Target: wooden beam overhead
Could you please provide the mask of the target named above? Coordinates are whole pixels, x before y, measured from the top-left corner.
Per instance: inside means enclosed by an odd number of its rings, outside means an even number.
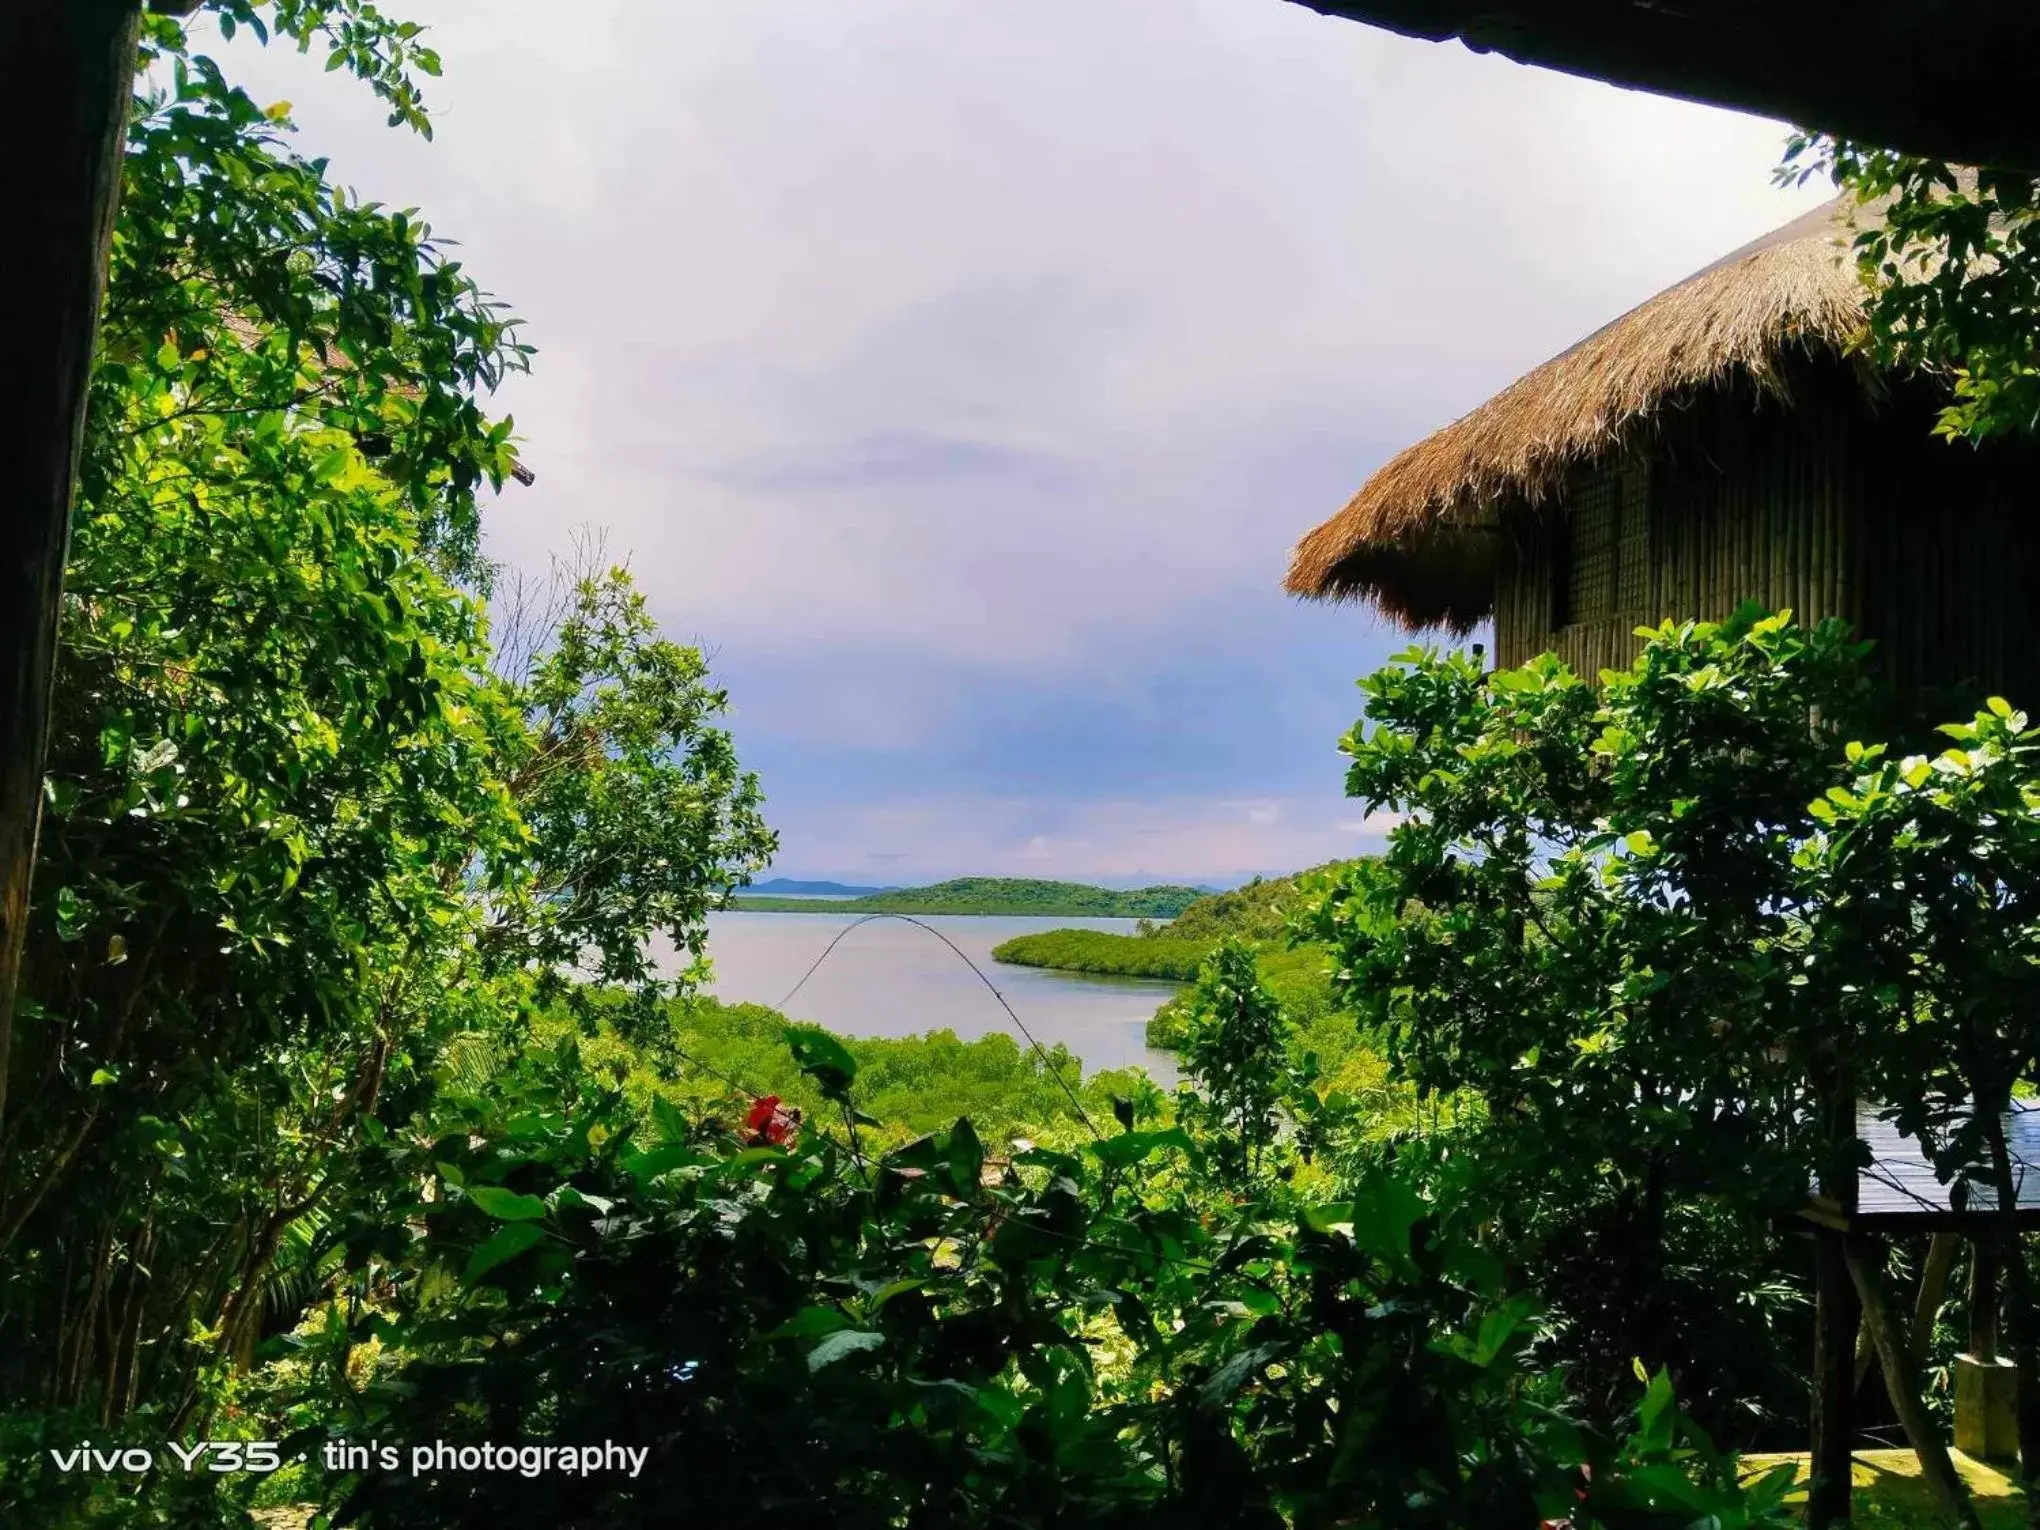
[[[2040,7],[2027,0],[1295,0],[1314,10],[1430,41],[1459,40],[1472,49],[1619,85],[1757,114],[1930,157],[2040,172],[2040,47]]]
[[[17,306],[0,339],[0,371],[13,385],[9,407],[0,411],[0,1112],[4,1112],[12,1023],[35,849],[70,515],[99,310],[116,207],[140,16],[138,0],[6,0],[0,7],[0,179],[10,190],[7,275]]]

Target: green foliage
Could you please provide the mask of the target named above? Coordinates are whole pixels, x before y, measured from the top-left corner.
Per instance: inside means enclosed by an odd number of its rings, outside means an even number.
[[[1944,732],[1957,745],[1932,758],[1861,741],[1863,648],[1832,623],[1811,631],[1747,608],[1728,622],[1658,628],[1633,666],[1590,687],[1549,658],[1485,677],[1471,661],[1413,653],[1366,683],[1369,725],[1348,737],[1352,794],[1403,817],[1384,860],[1336,879],[1309,919],[1341,958],[1341,984],[1387,1042],[1395,1075],[1463,1105],[1451,1129],[1422,1143],[1455,1199],[1492,1208],[1493,1224],[1555,1311],[1550,1357],[1567,1365],[1585,1401],[1614,1404],[1631,1354],[1675,1367],[1704,1416],[1727,1421],[1756,1408],[1803,1417],[1797,1383],[1766,1358],[1806,1349],[1788,1318],[1802,1275],[1768,1229],[1817,1183],[1842,1194],[1864,1160],[1854,1110],[1868,1101],[1920,1142],[1945,1180],[1969,1180],[2009,1207],[2015,1178],[2001,1115],[2039,1070],[2040,756],[2026,718],[2001,700]],[[2040,1370],[2040,1313],[2015,1224],[1997,1230],[2020,1366]]]
[[[2040,732],[2000,697],[1970,721],[1942,728],[1954,745],[1938,754],[1897,757],[1881,746],[1850,746],[1848,777],[1811,806],[1820,826],[1797,857],[1813,908],[1804,943],[1812,987],[1825,993],[1848,1052],[1849,1074],[1923,1150],[1953,1194],[2001,1212],[1989,1234],[2005,1277],[2012,1353],[2025,1384],[2040,1382],[2040,1300],[2015,1212],[2025,1171],[2008,1140],[2005,1116],[2040,1071]]]
[[[146,32],[161,90],[136,105],[92,394],[67,595],[38,868],[0,1166],[0,1393],[46,1410],[12,1422],[63,1438],[177,1440],[221,1424],[258,1353],[330,1294],[356,1244],[399,1242],[413,1187],[380,1181],[363,1166],[429,1109],[442,1079],[513,1052],[536,995],[557,991],[591,945],[609,963],[596,974],[652,990],[638,954],[654,932],[698,948],[701,912],[769,853],[750,780],[735,769],[698,654],[657,641],[621,574],[584,581],[517,677],[495,674],[473,551],[477,490],[511,470],[508,424],[484,417],[479,396],[526,358],[506,321],[415,219],[349,198],[285,146],[286,115],[259,109],[161,17]],[[222,13],[336,44],[335,57],[408,112],[404,69],[427,67],[416,31],[363,5],[284,4]],[[94,1478],[43,1472],[0,1482],[4,1517],[86,1515]]]
[[[1000,1031],[965,1042],[947,1030],[914,1037],[835,1037],[852,1058],[858,1109],[880,1123],[868,1134],[880,1145],[890,1145],[940,1129],[967,1113],[990,1144],[1004,1144],[1016,1138],[1062,1143],[1082,1128],[1066,1082],[1093,1118],[1109,1114],[1111,1096],[1132,1087],[1128,1077],[1107,1071],[1085,1078],[1081,1061],[1059,1044],[1042,1056]],[[689,995],[671,1003],[656,1042],[635,1041],[607,1022],[579,1043],[585,1064],[599,1074],[611,1077],[637,1110],[650,1111],[653,1100],[665,1100],[692,1115],[737,1121],[753,1098],[772,1094],[812,1116],[829,1108],[814,1080],[804,1075],[787,1037],[789,1022],[781,1013],[756,1004],[726,1004],[707,996]],[[533,1035],[550,1045],[578,1029],[576,1022],[559,1013],[534,1021]]]
[[[1185,908],[1168,926],[1157,930],[1155,938],[1215,941],[1230,935],[1258,943],[1282,942],[1288,931],[1291,914],[1310,896],[1325,876],[1359,863],[1348,861],[1335,861],[1281,878],[1257,879],[1231,891],[1208,895]]]
[[[1181,982],[1193,981],[1212,944],[1206,941],[1127,935],[1104,931],[1067,929],[1017,936],[994,947],[991,955],[998,962],[1076,972]]]
[[[1118,891],[1074,883],[1018,878],[965,877],[927,886],[842,899],[748,897],[737,899],[736,907],[753,911],[995,915],[1067,917],[1170,918],[1204,895],[1198,888],[1159,886],[1131,891]]]
[[[1940,416],[1941,433],[1973,439],[2040,429],[2040,340],[2031,317],[2040,300],[2040,179],[2023,172],[1962,167],[1821,134],[1801,133],[1792,140],[1779,173],[1781,180],[1800,182],[1821,173],[1877,215],[1855,241],[1858,265],[1870,292],[1867,347],[1878,361],[1948,378],[1955,397]]]
[[[1811,1126],[1846,1050],[1794,964],[1802,889],[1794,859],[1817,823],[1807,805],[1843,779],[1848,721],[1863,700],[1862,649],[1833,624],[1809,631],[1749,609],[1727,622],[1660,628],[1629,672],[1605,674],[1598,690],[1548,658],[1487,676],[1473,660],[1413,653],[1366,681],[1368,724],[1348,736],[1349,794],[1403,817],[1384,859],[1336,875],[1309,922],[1339,957],[1341,988],[1385,1042],[1397,1073],[1424,1095],[1479,1102],[1454,1130],[1453,1183],[1485,1206],[1554,1305],[1581,1394],[1614,1407],[1634,1355],[1680,1371],[1706,1417],[1727,1422],[1753,1403],[1791,1417],[1800,1407],[1792,1356],[1804,1339],[1771,1337],[1772,1312],[1750,1300],[1753,1266],[1786,1270],[1769,1219],[1800,1204],[1809,1172],[1842,1144]]]
[[[235,471],[240,454],[265,447],[323,426],[317,452],[275,487],[293,496],[366,464],[418,514],[421,536],[457,574],[476,574],[477,489],[501,486],[514,467],[509,422],[486,419],[478,399],[530,359],[515,324],[440,247],[414,210],[396,211],[355,198],[326,180],[324,164],[287,151],[288,113],[264,109],[228,81],[212,58],[190,53],[180,27],[155,17],[146,51],[163,86],[135,101],[81,487],[87,498],[104,497],[104,474],[137,468],[137,458],[178,461],[213,485],[253,487]],[[368,76],[401,113],[412,110],[405,66],[421,56],[410,29],[351,3],[285,3],[272,9],[293,36],[345,35],[340,57]]]
[[[300,53],[308,53],[315,44],[324,44],[328,72],[344,69],[366,83],[390,109],[389,126],[407,126],[429,139],[432,131],[414,74],[435,77],[442,71],[437,52],[420,41],[423,27],[384,15],[370,0],[200,0],[195,4],[153,6],[144,16],[144,39],[180,53],[186,44],[183,30],[171,16],[154,11],[202,10],[216,18],[223,37],[230,41],[244,28],[263,46],[273,37],[294,43]]]
[[[413,1357],[398,1377],[355,1394],[360,1410],[301,1436],[535,1443],[611,1439],[649,1450],[639,1475],[367,1474],[327,1482],[344,1522],[375,1526],[689,1523],[827,1506],[829,1523],[1510,1526],[1569,1509],[1580,1526],[1600,1524],[1598,1503],[1655,1505],[1622,1523],[1689,1523],[1697,1506],[1719,1507],[1725,1524],[1783,1523],[1734,1487],[1732,1463],[1676,1468],[1668,1387],[1660,1377],[1629,1440],[1599,1439],[1550,1407],[1551,1388],[1522,1370],[1536,1315],[1499,1289],[1500,1266],[1443,1210],[1389,1174],[1363,1178],[1346,1198],[1296,1209],[1202,1198],[1194,1174],[1201,1143],[1179,1130],[1131,1130],[1074,1152],[1033,1149],[994,1169],[968,1119],[862,1164],[834,1137],[807,1131],[785,1148],[749,1149],[675,1118],[648,1135],[565,1056],[465,1102],[430,1145],[391,1142],[392,1178],[437,1184],[417,1210],[425,1234],[394,1276],[397,1305],[333,1325],[315,1339],[330,1366],[373,1333],[397,1340]],[[501,1223],[478,1193],[490,1185],[547,1209],[531,1222]],[[538,1227],[541,1236],[507,1258],[481,1260],[506,1225]]]
[[[707,915],[771,858],[777,839],[762,822],[758,780],[739,768],[732,739],[713,722],[727,707],[727,696],[710,685],[701,651],[662,638],[627,573],[584,547],[578,566],[556,567],[546,595],[514,604],[498,653],[523,671],[505,677],[525,725],[501,766],[532,840],[527,853],[533,872],[523,903],[498,902],[484,946],[497,963],[579,976],[631,991],[639,1017],[651,1016],[676,985],[660,978],[644,932],[660,931],[690,960],[683,982],[701,975]],[[574,1001],[578,987],[556,985],[547,991]]]
[[[1260,978],[1298,1026],[1310,1029],[1335,1011],[1328,952],[1311,942],[1290,940],[1291,917],[1325,876],[1355,863],[1335,862],[1287,877],[1255,881],[1232,891],[1198,898],[1166,925],[1151,927],[1132,936],[1083,930],[1057,930],[1016,937],[995,947],[992,954],[1001,963],[1190,983],[1221,940],[1234,936],[1254,943]],[[1185,997],[1179,996],[1161,1005],[1147,1027],[1148,1045],[1178,1051],[1183,1045],[1188,1016]],[[1321,1035],[1326,1063],[1335,1065],[1353,1049],[1357,1040],[1348,1027]]]
[[[1302,940],[1294,944],[1262,943],[1254,948],[1259,981],[1273,994],[1297,1028],[1319,1032],[1321,1056],[1330,1067],[1365,1040],[1354,1027],[1352,1010],[1343,1007],[1334,989],[1332,953],[1316,941]],[[1188,1019],[1187,995],[1179,995],[1160,1006],[1145,1028],[1148,1045],[1175,1050],[1182,1046]],[[1321,1024],[1336,1019],[1337,1025]]]
[[[1221,941],[1203,966],[1188,1004],[1189,1014],[1183,1048],[1184,1062],[1199,1090],[1186,1101],[1214,1125],[1219,1171],[1236,1182],[1249,1182],[1258,1171],[1264,1149],[1275,1141],[1278,1125],[1277,1104],[1284,1092],[1289,1021],[1273,996],[1259,981],[1252,947],[1234,937]]]
[[[2040,1065],[2040,1031],[2032,1019],[2040,992],[2040,738],[2023,713],[1997,698],[1971,721],[1942,729],[1955,743],[1937,756],[1892,757],[1883,747],[1851,746],[1846,779],[1811,806],[1820,827],[1800,851],[1799,865],[1809,880],[1856,890],[1823,910],[1807,941],[1813,955],[1830,967],[1848,961],[1852,976],[1834,995],[1851,1031],[1882,1035],[1883,1045],[1859,1055],[1864,1086],[1898,1108],[1901,1127],[1924,1142],[1951,1174],[1991,1162],[1993,1124]]]

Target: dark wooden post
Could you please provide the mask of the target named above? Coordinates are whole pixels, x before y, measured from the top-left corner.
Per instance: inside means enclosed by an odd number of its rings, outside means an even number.
[[[1853,1398],[1856,1390],[1853,1355],[1859,1312],[1856,1290],[1848,1272],[1843,1232],[1823,1226],[1815,1232],[1815,1338],[1812,1377],[1811,1455],[1807,1521],[1810,1530],[1825,1530],[1850,1523],[1852,1511]]]
[[[12,1027],[39,819],[41,784],[70,513],[91,362],[119,184],[120,162],[135,64],[139,13],[138,0],[6,0],[0,7],[0,182],[9,188],[7,284],[15,305],[0,332],[0,373],[9,380],[10,403],[0,411],[0,1115],[4,1115]]]
[[[1857,1209],[1856,1098],[1839,1070],[1826,1079],[1819,1105],[1823,1151],[1818,1180],[1821,1216],[1815,1229],[1815,1340],[1813,1361],[1809,1488],[1806,1524],[1813,1530],[1847,1525],[1852,1518],[1855,1373],[1853,1358],[1861,1307],[1847,1261],[1846,1230]]]

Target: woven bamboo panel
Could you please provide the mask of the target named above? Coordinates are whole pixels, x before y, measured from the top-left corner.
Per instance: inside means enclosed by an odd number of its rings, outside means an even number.
[[[1805,623],[1836,615],[1878,643],[1874,660],[1886,683],[1903,690],[1982,684],[2040,713],[2040,451],[2015,446],[1950,446],[1929,434],[1932,414],[1910,400],[1867,401],[1858,391],[1814,378],[1785,407],[1723,392],[1667,420],[1630,460],[1608,459],[1582,478],[1559,513],[1519,510],[1510,526],[1496,586],[1496,661],[1511,666],[1550,650],[1585,675],[1629,664],[1638,646],[1632,629],[1667,619],[1721,619],[1747,598],[1790,610]]]
[[[1623,497],[1620,473],[1604,472],[1587,477],[1575,491],[1566,509],[1569,521],[1569,556],[1566,569],[1561,625],[1607,621],[1619,607],[1623,524]]]

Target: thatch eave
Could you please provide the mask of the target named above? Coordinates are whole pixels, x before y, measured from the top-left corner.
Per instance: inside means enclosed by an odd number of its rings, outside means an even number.
[[[1335,515],[1308,533],[1295,549],[1284,587],[1306,599],[1365,599],[1406,626],[1469,630],[1492,610],[1492,547],[1472,530],[1550,501],[1577,467],[1623,445],[1664,412],[1705,387],[1738,384],[1786,398],[1795,358],[1845,352],[1864,323],[1863,290],[1848,251],[1851,203],[1840,198],[1725,257],[1606,325],[1441,431],[1396,455]]]

